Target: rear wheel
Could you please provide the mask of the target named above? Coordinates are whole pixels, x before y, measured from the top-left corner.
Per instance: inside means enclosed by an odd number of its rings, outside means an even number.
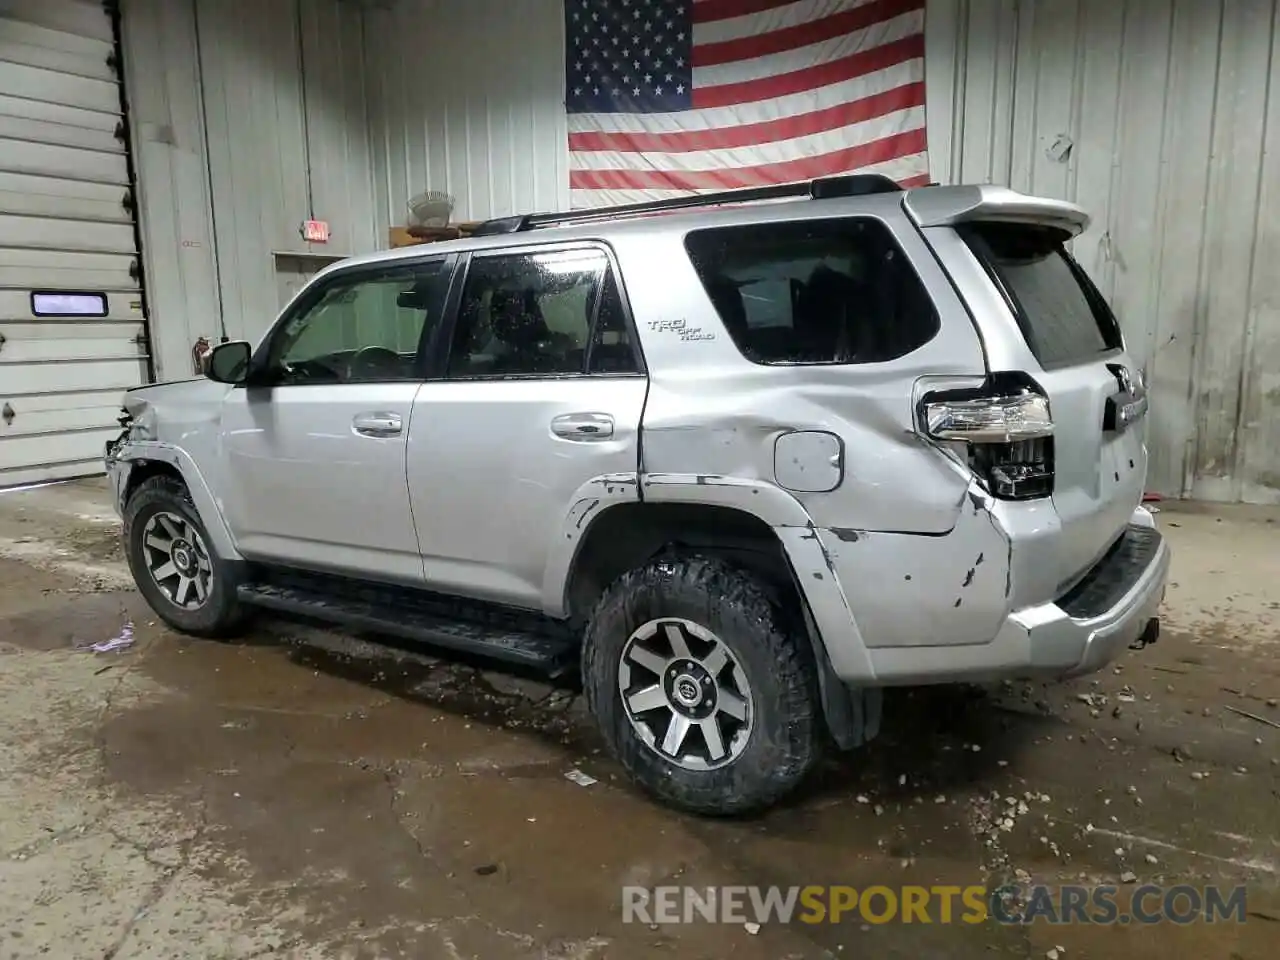
[[[586,633],[583,656],[583,681],[588,703],[614,755],[640,785],[669,804],[696,813],[719,815],[744,813],[768,807],[793,789],[813,766],[818,754],[817,687],[806,638],[791,635],[763,586],[750,575],[715,559],[687,557],[658,561],[623,576],[603,595]]]
[[[231,565],[218,556],[184,485],[170,477],[154,477],[143,482],[128,500],[124,514],[124,535],[127,559],[137,586],[156,614],[178,631],[199,636],[219,637],[234,634],[243,624],[245,615],[236,595],[238,584]]]

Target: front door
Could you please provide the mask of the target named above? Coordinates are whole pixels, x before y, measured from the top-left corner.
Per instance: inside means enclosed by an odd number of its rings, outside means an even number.
[[[310,287],[281,319],[255,355],[252,385],[231,390],[225,403],[222,422],[226,472],[226,517],[242,554],[251,559],[417,584],[422,572],[406,483],[406,446],[414,400],[421,382],[424,345],[441,317],[453,266],[451,256],[337,271]]]
[[[576,246],[474,254],[470,260],[446,361],[416,396],[408,455],[409,490],[428,587],[552,613],[559,599],[543,595],[550,549],[564,537],[564,524],[584,488],[597,476],[638,473],[639,431],[647,385],[610,257],[602,246]]]

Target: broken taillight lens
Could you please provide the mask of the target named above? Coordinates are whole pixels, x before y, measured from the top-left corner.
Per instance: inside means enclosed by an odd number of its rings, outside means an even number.
[[[984,480],[988,490],[999,499],[1024,500],[1050,496],[1053,492],[1054,474],[1052,436],[1012,443],[971,444],[969,452],[970,465]]]
[[[970,467],[991,494],[1001,499],[1022,500],[1052,495],[1054,478],[1053,425],[1048,399],[1034,386],[1019,382],[1001,384],[995,380],[980,390],[929,394],[924,397],[920,409],[921,427],[933,440],[962,445]]]

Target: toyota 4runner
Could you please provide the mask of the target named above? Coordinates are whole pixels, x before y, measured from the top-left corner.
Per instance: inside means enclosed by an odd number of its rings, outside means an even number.
[[[1088,222],[1078,207],[989,186],[903,188],[879,176],[855,176],[616,208],[489,220],[472,237],[351,259],[325,269],[293,299],[260,343],[221,342],[207,358],[207,378],[128,391],[123,435],[105,451],[132,571],[146,600],[174,629],[203,637],[233,634],[255,608],[314,617],[556,674],[575,665],[603,736],[629,775],[668,804],[708,814],[756,810],[777,800],[806,775],[824,742],[852,749],[877,733],[883,686],[1081,675],[1155,639],[1170,553],[1144,507],[1146,389],[1110,309],[1066,247]]]

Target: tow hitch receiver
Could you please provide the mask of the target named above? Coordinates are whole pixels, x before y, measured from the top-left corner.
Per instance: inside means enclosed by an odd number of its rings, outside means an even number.
[[[1140,650],[1146,647],[1154,644],[1158,641],[1160,632],[1160,622],[1159,618],[1152,618],[1148,622],[1140,636],[1130,645],[1130,649],[1135,650]]]

